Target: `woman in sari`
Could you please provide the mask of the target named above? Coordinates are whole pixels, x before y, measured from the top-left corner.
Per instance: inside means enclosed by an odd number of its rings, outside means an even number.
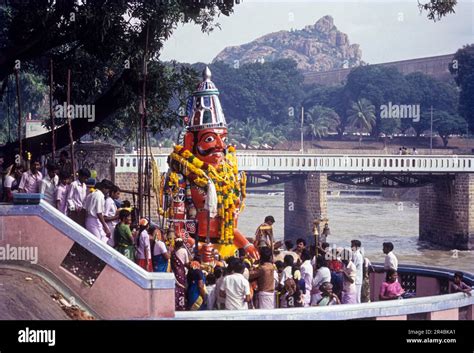
[[[171,267],[176,279],[175,294],[175,311],[182,311],[186,310],[186,277],[187,271],[186,266],[188,265],[189,261],[188,253],[184,246],[183,240],[180,238],[175,238],[175,247],[171,257]]]
[[[121,210],[119,214],[120,223],[115,227],[114,234],[114,239],[116,246],[116,250],[125,256],[132,261],[135,262],[135,249],[134,240],[130,229],[131,219],[131,213],[126,210]]]
[[[207,294],[205,286],[205,277],[203,273],[200,268],[200,263],[196,261],[192,261],[190,265],[191,269],[188,273],[187,278],[188,285],[187,292],[188,306],[188,310],[194,311],[207,309]]]
[[[155,239],[153,255],[153,272],[168,272],[168,264],[170,257],[170,255],[163,239],[161,231],[157,231]]]

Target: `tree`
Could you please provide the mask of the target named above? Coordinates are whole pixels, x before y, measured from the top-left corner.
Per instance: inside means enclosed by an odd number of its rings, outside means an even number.
[[[19,73],[20,95],[22,103],[22,110],[23,120],[30,112],[33,118],[38,119],[42,117],[46,113],[45,108],[45,96],[48,90],[44,84],[41,76],[33,72]],[[17,135],[18,113],[16,86],[15,80],[12,76],[6,83],[4,99],[0,103],[0,119],[2,123],[0,126],[0,143],[5,143],[16,139]]]
[[[315,138],[321,139],[327,136],[331,132],[335,132],[338,125],[339,125],[340,121],[339,117],[335,111],[329,108],[317,105],[310,109],[305,115],[304,126],[306,132],[312,139]]]
[[[238,120],[234,121],[229,124],[231,137],[234,141],[231,140],[231,142],[236,142],[244,145],[247,150],[250,146],[260,145],[261,130],[258,130],[257,127],[259,125],[266,124],[262,121],[257,125],[256,123],[249,118],[244,122]]]
[[[230,142],[235,144],[238,143],[245,145],[246,149],[253,146],[260,147],[264,145],[273,146],[286,140],[284,132],[281,126],[277,125],[278,126],[273,125],[268,121],[264,119],[255,119],[247,118],[245,122],[235,120],[229,123],[229,132]]]
[[[463,47],[455,53],[452,64],[450,66],[450,70],[454,77],[456,83],[460,89],[459,102],[459,114],[464,117],[467,122],[468,122],[470,131],[474,133],[474,43]]]
[[[303,95],[303,76],[298,70],[295,60],[283,59],[272,62],[245,64],[237,68],[232,67],[222,62],[213,63],[210,67],[213,74],[213,80],[219,89],[221,102],[224,108],[224,112],[229,119],[237,119],[245,122],[248,117],[264,119],[276,124],[287,123],[289,112],[299,106]],[[201,69],[203,65],[193,65],[197,69]]]
[[[77,104],[95,104],[95,123],[88,123],[78,119],[73,120],[74,139],[77,139],[110,118],[110,125],[132,126],[130,119],[135,118],[144,78],[142,74],[144,55],[147,48],[148,76],[146,90],[149,98],[147,108],[150,126],[157,131],[177,119],[177,113],[169,114],[168,105],[170,98],[184,92],[182,83],[195,80],[193,69],[179,69],[175,64],[176,72],[158,61],[160,51],[164,43],[170,36],[178,23],[194,23],[200,25],[203,31],[210,31],[218,25],[214,20],[219,14],[230,15],[234,5],[234,0],[184,1],[156,1],[121,0],[112,2],[98,1],[84,1],[80,2],[39,0],[34,2],[10,1],[0,7],[0,81],[4,81],[7,76],[13,72],[16,64],[20,64],[20,70],[25,72],[35,68],[39,72],[49,72],[49,58],[53,59],[55,72],[55,100],[60,103],[65,102],[67,69],[72,69],[72,79],[71,102]],[[50,137],[41,135],[24,141],[25,148],[36,153],[47,152]],[[63,127],[57,130],[57,148],[62,147],[69,143],[67,128]],[[18,143],[4,145],[5,156],[13,155]],[[121,119],[121,124],[115,124]]]
[[[351,107],[347,113],[350,126],[363,131],[364,132],[368,132],[370,133],[375,125],[376,118],[375,113],[375,108],[368,99],[363,98],[352,103]]]
[[[411,127],[414,129],[418,137],[425,131],[430,129],[430,115],[428,113],[432,106],[435,110],[445,111],[453,114],[457,112],[458,102],[458,93],[455,86],[428,76],[420,72],[415,72],[405,76],[408,86],[409,92],[405,102],[407,104],[420,106],[421,115],[419,122],[412,119],[404,119],[402,122],[402,130],[404,131]]]
[[[467,125],[466,120],[462,117],[456,114],[451,114],[447,112],[443,111],[438,111],[433,114],[433,127],[438,133],[442,139],[445,147],[448,145],[448,140],[451,135],[458,134],[464,134],[467,129]]]
[[[344,90],[347,98],[353,101],[357,101],[363,98],[368,99],[375,106],[376,123],[372,130],[372,136],[378,136],[380,132],[391,134],[395,132],[400,126],[400,119],[381,119],[380,114],[381,105],[394,104],[399,104],[406,100],[408,93],[407,83],[404,76],[395,68],[391,67],[384,67],[376,65],[369,65],[355,68],[349,73]]]
[[[418,5],[420,12],[424,11],[428,11],[428,16],[427,14],[428,19],[435,21],[439,20],[443,17],[451,13],[455,12],[454,8],[457,4],[457,0],[429,0],[428,2],[422,3],[418,0]]]
[[[347,123],[347,111],[349,107],[350,99],[347,98],[347,93],[344,89],[344,86],[329,86],[312,85],[306,89],[305,97],[302,104],[306,111],[313,107],[318,105],[333,109],[338,114],[340,123],[336,128],[339,138],[342,139]]]

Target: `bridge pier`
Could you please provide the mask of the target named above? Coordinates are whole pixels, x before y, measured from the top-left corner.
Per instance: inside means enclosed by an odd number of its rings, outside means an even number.
[[[298,238],[302,238],[306,239],[308,245],[313,244],[314,240],[312,226],[314,219],[321,217],[327,217],[327,189],[328,185],[326,173],[313,173],[295,176],[292,181],[285,183],[285,188],[284,201],[285,205],[284,218],[284,240],[292,240],[294,244]]]
[[[425,241],[431,242],[454,249],[465,250],[470,250],[474,249],[474,174],[456,174],[455,179],[443,179],[421,188],[419,202],[419,239]]]

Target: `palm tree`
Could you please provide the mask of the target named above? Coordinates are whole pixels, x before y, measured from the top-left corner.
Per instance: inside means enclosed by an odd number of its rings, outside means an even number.
[[[310,109],[305,115],[305,120],[304,124],[306,132],[305,133],[310,135],[312,139],[313,138],[321,139],[329,134],[329,132],[334,132],[340,123],[340,119],[337,113],[333,110],[329,108],[317,105]]]
[[[240,121],[236,121],[230,124],[231,132],[232,136],[231,137],[231,142],[236,141],[246,146],[246,149],[253,145],[259,145],[260,141],[259,139],[261,135],[259,130],[257,130],[257,125],[254,121],[253,123],[250,118],[247,118],[245,122]]]
[[[365,132],[371,132],[376,123],[375,106],[368,100],[363,98],[351,103],[351,107],[350,107],[347,112],[349,126],[359,129]]]

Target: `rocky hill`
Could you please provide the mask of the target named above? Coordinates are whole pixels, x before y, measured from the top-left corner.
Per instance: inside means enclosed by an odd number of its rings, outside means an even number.
[[[300,70],[307,71],[327,71],[340,68],[352,67],[361,65],[361,51],[358,44],[350,44],[347,34],[343,33],[337,29],[331,16],[323,16],[314,25],[310,25],[301,30],[283,31],[268,34],[244,45],[227,47],[217,55],[213,62],[222,61],[234,65],[237,59],[240,64],[267,61],[290,58],[296,61]]]

